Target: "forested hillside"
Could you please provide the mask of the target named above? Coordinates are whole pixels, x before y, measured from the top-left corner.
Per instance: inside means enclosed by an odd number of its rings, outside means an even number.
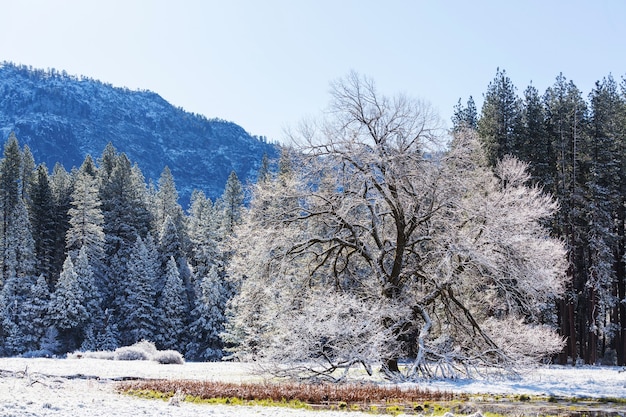
[[[179,197],[173,176],[168,168],[163,169],[156,188],[149,187],[140,169],[128,157],[108,144],[97,159],[87,156],[78,169],[68,172],[58,163],[51,174],[43,163],[37,166],[28,146],[20,147],[17,137],[11,135],[6,143],[0,166],[0,355],[49,355],[66,353],[77,349],[88,350],[113,349],[145,339],[155,342],[161,349],[176,349],[192,360],[213,360],[221,358],[223,345],[219,333],[223,329],[226,302],[231,296],[231,289],[224,279],[225,254],[218,246],[231,235],[243,205],[243,188],[234,171],[230,175],[221,197],[213,201],[200,191],[193,192],[189,213],[184,212],[178,202]]]
[[[212,200],[220,196],[230,172],[235,171],[243,182],[254,181],[263,153],[272,157],[277,155],[277,148],[261,137],[253,137],[235,123],[217,119],[208,119],[173,106],[154,92],[117,88],[93,79],[72,76],[53,69],[45,71],[7,63],[0,63],[0,136],[4,142],[11,131],[15,132],[21,143],[29,146],[36,160],[47,165],[51,169],[58,162],[68,171],[81,164],[86,154],[97,155],[110,142],[139,166],[147,179],[156,181],[163,167],[168,166],[177,180],[182,205],[186,209],[193,190],[203,190]]]
[[[549,223],[552,234],[565,242],[568,253],[567,287],[564,297],[555,305],[554,313],[562,336],[566,338],[567,344],[559,361],[581,360],[587,363],[626,364],[626,281],[625,268],[626,228],[626,80],[618,84],[610,75],[597,82],[587,95],[563,75],[558,75],[553,85],[543,92],[530,85],[520,94],[504,70],[499,70],[487,89],[482,109],[478,113],[471,97],[464,106],[459,100],[453,119],[456,131],[467,127],[477,130],[486,149],[491,166],[508,154],[529,162],[533,182],[556,197],[561,208]]]

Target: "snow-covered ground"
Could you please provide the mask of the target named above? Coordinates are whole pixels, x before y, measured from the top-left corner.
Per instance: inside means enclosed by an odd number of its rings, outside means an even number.
[[[237,363],[187,363],[183,365],[163,365],[147,361],[124,362],[93,359],[38,359],[4,358],[0,360],[0,415],[5,417],[48,416],[68,417],[79,416],[97,417],[102,416],[132,417],[147,416],[180,416],[187,417],[204,416],[223,417],[246,416],[309,417],[319,415],[326,417],[358,417],[359,413],[326,411],[317,412],[282,408],[199,405],[184,403],[174,406],[162,401],[140,399],[115,393],[113,380],[124,377],[219,380],[237,382],[248,381],[258,378],[250,365]],[[626,374],[622,368],[572,367],[550,367],[535,369],[525,373],[516,379],[443,381],[436,381],[423,384],[427,388],[466,393],[493,393],[547,395],[574,397],[611,397],[626,398]]]

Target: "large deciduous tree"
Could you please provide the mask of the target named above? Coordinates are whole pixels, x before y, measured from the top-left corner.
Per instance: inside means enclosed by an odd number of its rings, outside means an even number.
[[[300,159],[291,165],[299,168],[259,183],[242,225],[236,229],[234,254],[229,273],[240,292],[231,303],[226,339],[237,344],[236,353],[280,361],[301,376],[329,377],[334,371],[362,363],[368,370],[378,362],[392,378],[458,374],[478,364],[507,364],[558,352],[561,342],[554,332],[540,323],[543,311],[562,289],[564,248],[541,227],[541,221],[557,208],[553,200],[527,184],[526,165],[507,157],[492,172],[473,132],[458,132],[449,151],[442,152],[437,119],[426,104],[403,96],[387,97],[378,94],[371,81],[353,74],[333,85],[329,118],[301,129]],[[399,358],[413,358],[409,367],[399,367]]]

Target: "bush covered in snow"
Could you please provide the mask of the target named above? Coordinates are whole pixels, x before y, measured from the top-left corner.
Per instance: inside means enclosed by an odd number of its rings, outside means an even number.
[[[115,359],[115,353],[112,351],[77,351],[72,353],[68,353],[67,358],[70,359],[75,359],[88,358],[92,359],[111,360]]]
[[[133,346],[128,346],[126,347],[122,347],[115,350],[114,355],[114,360],[136,361],[139,360],[149,360],[150,358],[146,352]]]
[[[173,350],[167,350],[163,351],[157,351],[155,355],[151,359],[161,364],[183,364],[184,362],[183,356],[177,351]]]
[[[113,351],[87,351],[83,352],[79,351],[67,355],[68,358],[75,359],[85,358],[111,360],[128,361],[152,360],[162,364],[184,364],[184,357],[179,352],[172,350],[168,350],[160,351],[156,348],[155,344],[149,341],[143,340],[130,346],[121,347]]]

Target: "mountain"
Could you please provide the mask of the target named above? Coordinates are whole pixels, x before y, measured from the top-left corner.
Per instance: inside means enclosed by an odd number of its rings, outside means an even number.
[[[88,153],[96,160],[110,141],[119,152],[125,152],[130,160],[137,164],[146,178],[156,182],[165,166],[169,167],[175,179],[181,202],[185,208],[193,189],[198,189],[214,200],[221,195],[230,172],[234,170],[242,182],[254,181],[263,156],[275,157],[278,151],[276,146],[259,137],[252,136],[237,124],[219,119],[209,119],[173,106],[157,94],[149,91],[132,91],[126,88],[120,88],[88,78],[71,76],[53,69],[47,71],[6,63],[0,63],[0,136],[5,141],[13,130],[21,145],[28,144],[37,163],[44,162],[51,169],[58,161],[68,170],[81,164]]]

